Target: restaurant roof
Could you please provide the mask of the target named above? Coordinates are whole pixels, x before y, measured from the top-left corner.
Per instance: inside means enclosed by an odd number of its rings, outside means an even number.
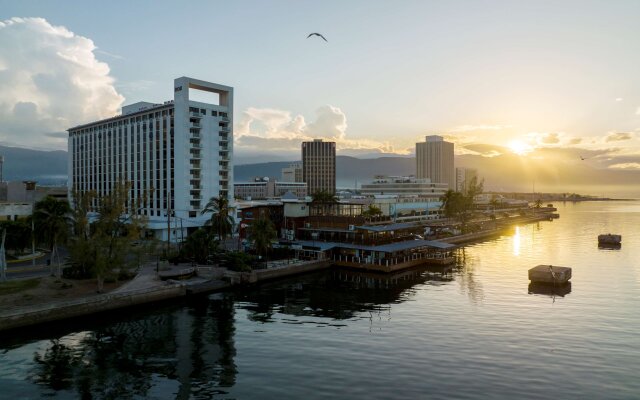
[[[334,248],[340,248],[360,250],[371,251],[376,251],[390,253],[418,248],[421,247],[427,247],[439,249],[450,249],[456,247],[455,245],[438,241],[420,240],[409,240],[407,241],[397,242],[376,246],[372,246],[348,243],[313,241],[298,241],[295,243],[309,247],[318,247],[322,251],[328,250]]]

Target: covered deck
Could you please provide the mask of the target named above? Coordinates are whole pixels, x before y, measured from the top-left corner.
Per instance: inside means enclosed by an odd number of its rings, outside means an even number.
[[[348,243],[313,241],[297,241],[293,247],[300,257],[313,257],[317,259],[330,259],[335,265],[348,267],[390,272],[422,264],[447,265],[456,262],[452,251],[456,245],[434,241],[422,240],[408,240],[378,245],[368,245]]]

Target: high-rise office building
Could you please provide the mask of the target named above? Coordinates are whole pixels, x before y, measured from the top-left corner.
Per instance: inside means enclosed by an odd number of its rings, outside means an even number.
[[[456,168],[456,191],[463,193],[467,193],[466,192],[475,177],[478,180],[477,169],[467,168]]]
[[[233,152],[233,88],[226,86],[185,77],[174,79],[174,99],[160,104],[141,102],[123,107],[122,115],[74,127],[68,130],[69,172],[69,193],[95,191],[99,197],[109,193],[119,181],[130,183],[129,204],[145,199],[140,209],[129,211],[148,216],[147,228],[158,238],[174,240],[185,237],[189,228],[202,226],[209,216],[200,214],[210,197],[224,197],[233,202],[232,156]],[[190,100],[191,91],[201,91],[218,100],[211,103]],[[97,200],[91,206],[98,207]]]
[[[310,195],[320,191],[325,191],[331,194],[335,194],[336,186],[336,142],[325,142],[321,139],[316,139],[311,142],[302,142],[303,181],[307,183],[307,190]]]
[[[446,183],[449,189],[455,189],[454,152],[454,144],[446,141],[440,136],[426,136],[426,142],[416,143],[416,178],[421,179],[429,178],[433,183]]]

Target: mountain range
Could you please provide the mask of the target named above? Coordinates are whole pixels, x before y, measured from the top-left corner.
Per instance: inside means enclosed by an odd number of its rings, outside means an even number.
[[[492,157],[466,154],[455,156],[456,167],[476,168],[485,185],[485,189],[496,191],[518,191],[522,192],[539,191],[576,193],[617,197],[640,197],[640,170],[597,169],[587,163],[571,158],[567,159],[553,158],[550,153],[547,158],[523,157],[512,154],[503,154]],[[4,146],[0,146],[0,156],[4,156],[3,171],[3,179],[7,181],[16,180],[36,180],[40,185],[66,184],[67,176],[67,151],[46,151]],[[352,188],[370,180],[376,175],[408,176],[415,173],[415,157],[385,155],[384,157],[363,159],[349,156],[337,156],[336,162],[337,174],[337,187],[342,188]],[[234,166],[234,181],[248,181],[258,176],[280,179],[282,169],[296,160],[245,164]]]

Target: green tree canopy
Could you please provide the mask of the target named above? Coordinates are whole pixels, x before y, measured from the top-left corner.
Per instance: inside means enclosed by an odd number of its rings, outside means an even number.
[[[219,240],[222,240],[232,233],[234,224],[232,216],[230,214],[231,211],[227,197],[212,197],[200,214],[212,213],[210,219],[207,223],[213,233],[217,234]]]
[[[51,265],[53,269],[54,260],[57,260],[55,275],[59,278],[61,275],[61,266],[58,254],[57,245],[66,241],[69,235],[72,220],[71,213],[71,209],[68,202],[64,201],[60,201],[50,196],[48,196],[35,204],[33,219],[38,238],[46,243],[51,250]]]
[[[272,241],[277,238],[277,233],[271,220],[266,216],[262,216],[253,222],[250,228],[251,240],[257,253],[260,255],[267,255],[268,251],[272,248]]]

